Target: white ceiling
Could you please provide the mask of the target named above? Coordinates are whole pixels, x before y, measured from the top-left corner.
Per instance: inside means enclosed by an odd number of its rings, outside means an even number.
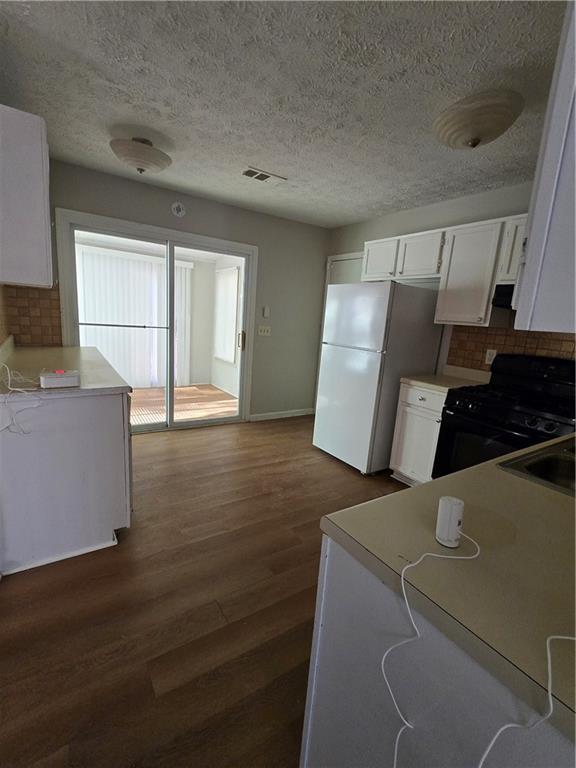
[[[44,116],[48,122],[51,153],[54,158],[125,176],[136,175],[114,157],[107,143],[112,136],[146,135],[173,157],[171,168],[144,181],[266,212],[326,226],[337,226],[383,213],[524,181],[532,178],[564,7],[558,2],[471,2],[0,2],[0,102]],[[496,142],[468,153],[439,146],[430,128],[436,114],[455,100],[476,91],[501,86],[521,91],[527,108],[512,129]],[[285,185],[272,187],[240,176],[248,164],[288,177]]]

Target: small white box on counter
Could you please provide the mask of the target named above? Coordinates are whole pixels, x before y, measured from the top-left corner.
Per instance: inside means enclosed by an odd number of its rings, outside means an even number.
[[[40,374],[40,387],[46,389],[51,388],[80,387],[80,374],[78,370],[68,370],[58,369],[50,372],[44,372]]]

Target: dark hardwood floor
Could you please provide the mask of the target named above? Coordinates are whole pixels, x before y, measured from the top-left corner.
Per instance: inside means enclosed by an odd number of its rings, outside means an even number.
[[[135,436],[133,440],[134,478],[134,527],[121,533],[119,546],[4,578],[0,585],[0,767],[5,768],[122,768],[130,766],[141,768],[293,768],[297,766],[304,709],[320,543],[319,519],[322,515],[404,488],[384,474],[368,478],[311,446],[312,419],[307,417],[282,420]]]

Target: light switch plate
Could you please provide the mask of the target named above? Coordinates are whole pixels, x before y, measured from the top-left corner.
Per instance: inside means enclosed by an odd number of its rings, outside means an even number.
[[[487,349],[486,352],[485,359],[485,363],[487,364],[491,364],[496,356],[497,354],[497,350],[491,349]]]
[[[267,337],[271,336],[271,326],[265,325],[259,325],[258,328],[258,335],[261,336],[267,336]]]

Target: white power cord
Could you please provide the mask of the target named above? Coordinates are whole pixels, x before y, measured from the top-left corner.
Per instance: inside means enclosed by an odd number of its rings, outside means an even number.
[[[548,704],[546,713],[530,724],[509,723],[500,727],[493,737],[485,750],[479,763],[477,768],[483,768],[487,758],[497,740],[504,731],[514,728],[528,729],[532,729],[549,719],[552,715],[554,706],[553,697],[553,682],[551,652],[551,642],[557,640],[563,640],[576,641],[576,637],[557,635],[547,636],[546,643],[547,669],[547,698]]]
[[[421,634],[414,620],[413,614],[406,594],[405,575],[406,571],[417,566],[427,557],[451,560],[472,560],[477,558],[481,551],[479,544],[473,539],[460,531],[461,536],[475,545],[477,551],[471,555],[446,555],[427,552],[422,555],[413,563],[407,564],[402,570],[400,576],[402,593],[411,625],[416,635],[405,639],[393,645],[384,653],[381,663],[381,671],[385,682],[396,710],[403,723],[396,737],[394,747],[393,768],[397,768],[398,749],[401,736],[406,729],[414,729],[414,725],[403,715],[393,691],[385,670],[385,662],[391,652],[397,648],[421,638]],[[550,635],[546,640],[547,672],[547,696],[548,704],[546,713],[530,724],[507,723],[499,728],[486,748],[477,767],[482,768],[495,743],[503,732],[511,728],[532,729],[549,719],[553,712],[553,680],[551,654],[551,642],[557,640],[567,640],[576,642],[576,637],[557,635]]]
[[[3,403],[9,415],[10,419],[8,423],[0,427],[0,431],[7,430],[14,433],[21,434],[28,434],[18,421],[16,412],[11,406],[9,401],[10,395],[15,393],[29,395],[35,398],[34,404],[19,409],[18,413],[41,406],[43,401],[34,394],[38,389],[39,379],[33,379],[23,376],[19,371],[11,370],[6,363],[1,363],[0,368],[5,370],[6,374],[4,383],[9,392],[3,396]],[[21,385],[13,387],[13,383]],[[35,386],[22,386],[27,384]]]
[[[476,552],[471,555],[446,555],[428,552],[421,555],[414,563],[410,563],[403,567],[400,576],[402,593],[410,621],[415,635],[399,642],[387,649],[382,658],[381,665],[381,671],[392,700],[396,710],[403,723],[396,737],[394,748],[393,768],[397,767],[397,761],[399,744],[402,733],[407,729],[414,729],[414,727],[403,714],[398,704],[385,670],[385,663],[390,653],[397,648],[421,638],[421,634],[415,622],[406,592],[405,577],[406,571],[419,565],[425,558],[429,557],[437,559],[460,560],[471,560],[476,559],[479,555],[481,550],[479,544],[473,539],[460,531],[460,535],[474,544],[476,548]]]

